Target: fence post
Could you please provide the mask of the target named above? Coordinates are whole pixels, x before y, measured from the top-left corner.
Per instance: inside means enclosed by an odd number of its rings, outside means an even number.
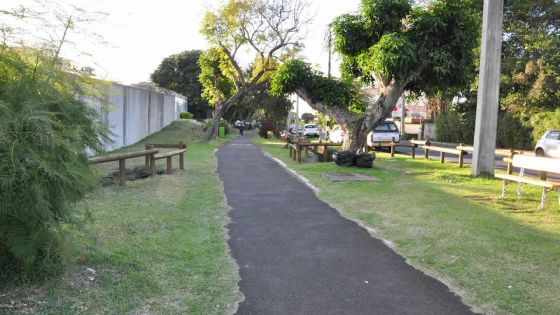
[[[155,154],[150,154],[149,157],[150,162],[151,176],[156,176],[156,169]]]
[[[442,152],[440,152],[440,163],[444,164],[442,163],[444,163],[445,154],[442,150]]]
[[[148,155],[146,155],[145,158],[145,166],[146,168],[149,167],[150,163],[150,159]],[[151,145],[145,145],[145,150],[151,149]]]
[[[166,158],[167,162],[167,174],[171,174],[173,173],[172,164],[172,156],[170,156]]]
[[[415,153],[417,145],[416,144],[412,144],[412,158],[415,159]]]
[[[394,157],[395,151],[395,139],[396,138],[392,137],[391,144],[391,157]]]
[[[464,154],[465,152],[461,150],[459,154],[459,167],[462,168],[464,163]]]
[[[120,161],[119,159],[119,169],[118,184],[122,186],[125,182],[127,173],[126,175],[125,159],[121,159]]]
[[[511,162],[510,160],[507,164],[507,174],[510,174],[510,176],[513,172],[512,160]],[[509,157],[511,161],[512,159],[515,154],[515,150],[512,148],[510,148],[510,150]]]
[[[180,168],[182,170],[184,170],[184,152],[182,152],[179,154],[179,158]],[[179,141],[180,149],[181,150],[185,149],[186,147],[184,143],[184,141]]]

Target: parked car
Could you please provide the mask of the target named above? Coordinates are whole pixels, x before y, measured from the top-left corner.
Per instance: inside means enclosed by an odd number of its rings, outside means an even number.
[[[535,148],[535,155],[538,156],[545,157],[560,158],[560,130],[548,130],[544,134],[538,141]]]
[[[329,132],[329,142],[336,143],[342,143],[344,138],[344,132],[341,127],[340,125],[335,125],[332,130],[332,131]]]
[[[386,144],[390,143],[394,139],[395,142],[399,142],[401,136],[398,128],[396,124],[392,121],[384,121],[377,126],[373,131],[368,134],[367,138],[367,142],[368,146],[374,147],[378,147],[387,146]]]
[[[319,136],[319,130],[316,124],[305,124],[303,128],[303,135],[306,136]]]

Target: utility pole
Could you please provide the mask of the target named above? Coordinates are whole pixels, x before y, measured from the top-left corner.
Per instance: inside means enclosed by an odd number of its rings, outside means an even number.
[[[480,68],[475,131],[473,159],[472,164],[472,175],[477,176],[483,174],[494,174],[496,138],[499,96],[499,88],[501,57],[502,34],[503,20],[503,0],[484,0],[484,4],[482,34],[482,43],[480,61]]]

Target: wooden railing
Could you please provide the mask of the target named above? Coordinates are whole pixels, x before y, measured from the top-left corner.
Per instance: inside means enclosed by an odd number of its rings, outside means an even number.
[[[177,144],[148,144],[144,147],[147,149],[162,148],[175,148],[180,150],[167,152],[154,156],[155,160],[163,159],[167,159],[167,174],[172,174],[173,170],[172,165],[172,156],[179,155],[180,170],[184,170],[184,154],[186,151],[186,146],[182,140]],[[147,156],[145,162],[146,166],[150,165],[150,162]]]
[[[106,156],[90,158],[89,157],[88,161],[93,164],[103,163],[115,161],[118,161],[119,163],[118,184],[123,186],[126,181],[126,165],[125,160],[127,159],[145,156],[148,161],[150,169],[151,176],[156,176],[155,156],[160,150],[152,148],[142,151],[133,152]]]

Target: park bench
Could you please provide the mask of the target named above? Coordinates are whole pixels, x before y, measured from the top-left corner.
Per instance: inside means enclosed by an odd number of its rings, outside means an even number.
[[[503,180],[501,196],[503,198],[506,190],[508,182],[516,182],[518,198],[521,199],[522,195],[521,196],[520,184],[523,183],[542,187],[543,189],[539,210],[544,209],[545,200],[548,192],[552,190],[556,190],[560,201],[560,182],[547,180],[547,174],[550,173],[560,174],[560,160],[556,159],[523,155],[513,155],[513,158],[505,158],[504,161],[521,170],[518,175],[508,174],[496,174],[495,177]],[[540,171],[540,178],[536,178],[525,176],[525,170]]]

